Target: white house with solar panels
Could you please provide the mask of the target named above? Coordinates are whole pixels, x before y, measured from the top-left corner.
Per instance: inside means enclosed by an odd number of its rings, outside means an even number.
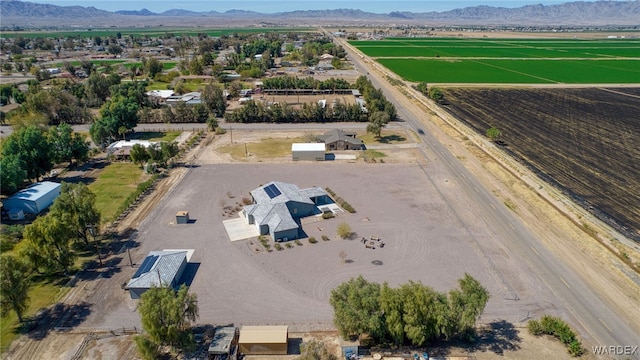
[[[129,290],[131,299],[140,299],[141,295],[152,287],[169,286],[173,288],[177,288],[181,277],[186,267],[190,255],[188,250],[164,250],[160,251],[151,251],[137,270],[125,288]]]
[[[243,213],[248,224],[254,224],[258,229],[261,235],[269,234],[274,241],[287,241],[296,239],[302,235],[300,222],[301,218],[321,213],[320,206],[334,203],[326,191],[319,187],[301,189],[296,185],[277,181],[273,181],[250,192],[254,203],[244,207]]]

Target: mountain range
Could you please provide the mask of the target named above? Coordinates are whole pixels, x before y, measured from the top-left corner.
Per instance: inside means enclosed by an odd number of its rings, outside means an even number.
[[[134,11],[126,10],[112,12],[91,7],[75,6],[60,6],[16,0],[1,0],[0,5],[0,15],[3,26],[38,27],[47,26],[52,27],[103,26],[211,26],[284,25],[298,26],[339,25],[400,25],[407,24],[446,25],[481,25],[494,26],[498,25],[525,26],[577,26],[640,25],[640,0],[628,1],[579,1],[553,5],[528,5],[517,8],[507,8],[482,5],[440,12],[408,12],[400,10],[384,14],[367,12],[355,9],[301,10],[268,14],[245,10],[231,10],[224,12],[211,11],[203,12],[175,9],[157,13],[144,9]],[[184,18],[189,18],[187,25]]]

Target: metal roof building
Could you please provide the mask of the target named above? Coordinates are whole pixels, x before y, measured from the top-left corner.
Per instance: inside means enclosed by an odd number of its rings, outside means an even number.
[[[243,326],[240,331],[239,344],[241,354],[248,355],[286,355],[288,342],[288,326]]]
[[[38,214],[49,207],[59,195],[61,186],[59,183],[46,181],[34,184],[25,189],[19,191],[8,199],[3,202],[3,207],[9,211],[17,211],[21,210],[26,214]]]
[[[295,161],[301,160],[324,161],[326,148],[324,143],[292,143],[292,159]]]
[[[139,299],[143,293],[152,287],[167,286],[176,288],[179,283],[180,278],[186,267],[188,259],[187,258],[188,251],[184,250],[165,250],[161,251],[151,251],[137,270],[127,285],[127,288],[130,292],[131,299]]]
[[[276,241],[286,241],[298,238],[300,225],[298,219],[304,217],[313,215],[320,212],[317,206],[333,203],[331,199],[322,188],[316,187],[305,189],[300,189],[294,184],[273,181],[250,192],[253,199],[253,204],[246,206],[243,211],[248,224],[255,224],[261,234],[268,234]]]

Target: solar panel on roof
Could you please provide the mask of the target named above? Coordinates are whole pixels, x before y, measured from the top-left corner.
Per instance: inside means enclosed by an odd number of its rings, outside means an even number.
[[[272,199],[280,195],[281,193],[281,191],[277,188],[275,184],[273,184],[266,186],[264,189],[268,196]]]
[[[153,266],[154,262],[155,263],[159,256],[157,255],[151,255],[145,258],[145,259],[132,278],[134,279],[149,271]]]

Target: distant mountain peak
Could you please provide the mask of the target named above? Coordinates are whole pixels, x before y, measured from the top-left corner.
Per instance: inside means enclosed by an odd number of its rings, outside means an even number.
[[[414,24],[481,25],[555,26],[560,25],[637,25],[640,18],[640,0],[626,1],[577,1],[551,5],[535,4],[514,8],[495,7],[483,5],[469,7],[440,12],[410,12],[399,9],[386,14],[368,12],[356,9],[299,10],[266,14],[244,9],[235,9],[224,12],[210,11],[199,12],[180,9],[173,9],[158,14],[147,9],[135,10],[122,10],[111,12],[90,7],[74,6],[60,6],[17,0],[0,0],[0,12],[4,24],[20,24],[24,26],[60,26],[64,24],[99,26],[114,26],[128,24],[137,26],[211,26],[212,19],[219,26],[232,26],[262,23],[297,25],[301,24],[310,25],[308,19],[313,19],[313,24],[371,24],[371,20],[380,25]],[[192,17],[194,21],[185,21],[184,17]],[[135,17],[135,23],[131,23],[131,17]],[[60,23],[61,19],[72,20]]]

